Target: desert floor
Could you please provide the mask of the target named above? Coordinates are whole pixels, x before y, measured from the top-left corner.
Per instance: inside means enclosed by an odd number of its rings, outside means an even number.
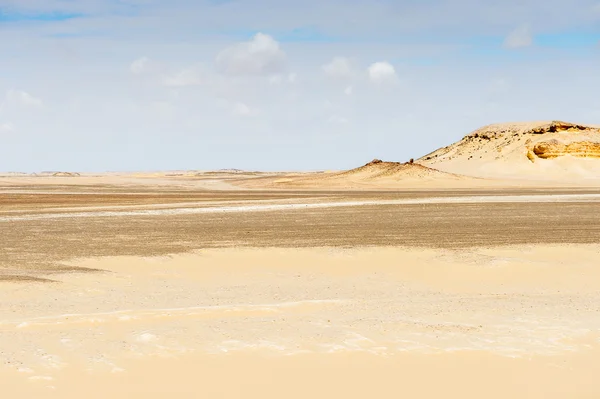
[[[587,188],[427,188],[381,191],[267,190],[229,189],[227,181],[206,184],[113,177],[92,179],[3,177],[0,181],[0,378],[3,396],[14,398],[163,398],[168,395],[181,398],[427,397],[494,398],[600,398],[597,370],[600,363],[600,189]]]

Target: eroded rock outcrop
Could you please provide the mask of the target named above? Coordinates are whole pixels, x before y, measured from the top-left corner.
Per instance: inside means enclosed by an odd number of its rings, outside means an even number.
[[[573,132],[590,130],[591,128],[587,126],[560,121],[553,121],[546,124],[532,128],[530,133],[537,134],[553,133],[562,132]]]
[[[454,162],[489,163],[495,161],[506,161],[512,159],[526,159],[534,164],[537,159],[557,158],[566,155],[589,158],[600,158],[600,126],[584,125],[560,121],[548,121],[544,122],[525,122],[496,124],[488,125],[476,130],[457,142],[426,155],[418,160],[424,165],[436,165],[440,163]]]
[[[581,141],[568,143],[562,143],[557,140],[549,140],[551,141],[539,142],[533,147],[533,152],[537,157],[545,159],[561,157],[562,156],[568,155],[576,157],[595,158],[600,158],[600,142]]]

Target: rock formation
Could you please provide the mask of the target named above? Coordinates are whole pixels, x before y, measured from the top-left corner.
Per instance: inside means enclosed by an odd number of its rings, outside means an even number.
[[[485,126],[465,136],[462,140],[432,152],[417,160],[420,164],[448,172],[472,176],[485,177],[506,176],[511,178],[528,176],[550,179],[565,177],[572,178],[576,173],[586,178],[600,178],[600,126],[583,125],[559,121],[533,122],[496,124]]]
[[[537,158],[554,158],[569,155],[576,157],[600,157],[600,128],[595,126],[588,126],[559,121],[549,122],[511,123],[489,125],[476,130],[458,142],[435,151],[422,157],[419,161],[429,164],[460,158],[468,159],[487,158],[492,157],[498,159],[502,158],[510,152],[518,151],[524,159],[528,158],[533,162]]]
[[[537,157],[546,159],[549,158],[555,158],[567,155],[578,157],[595,158],[600,158],[600,142],[578,141],[565,144],[553,139],[553,140],[537,143],[532,150]]]

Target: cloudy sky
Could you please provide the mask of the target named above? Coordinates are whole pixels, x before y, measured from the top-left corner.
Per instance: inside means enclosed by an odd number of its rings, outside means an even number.
[[[375,0],[291,1],[277,0],[0,0],[0,170],[31,172],[45,170],[108,171],[240,168],[266,170],[306,170],[351,168],[375,158],[404,161],[450,143],[484,124],[506,121],[557,119],[583,123],[600,123],[600,0]]]

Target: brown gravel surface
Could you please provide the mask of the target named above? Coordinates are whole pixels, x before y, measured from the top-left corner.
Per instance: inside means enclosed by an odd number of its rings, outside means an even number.
[[[302,247],[409,246],[452,249],[519,244],[586,243],[600,243],[600,213],[596,202],[572,202],[434,203],[391,205],[372,205],[314,209],[292,209],[283,211],[214,213],[183,215],[174,214],[98,217],[64,217],[59,219],[9,220],[12,216],[34,215],[56,212],[66,209],[88,211],[124,207],[128,210],[150,206],[173,207],[184,203],[188,207],[201,207],[233,204],[237,206],[271,203],[309,203],[323,201],[370,201],[421,198],[457,197],[491,195],[522,195],[595,193],[589,190],[446,190],[383,192],[231,191],[179,191],[172,188],[150,192],[146,189],[115,194],[89,188],[85,195],[75,190],[68,194],[48,191],[34,194],[0,193],[0,218],[8,216],[8,220],[0,220],[0,279],[16,281],[27,279],[51,279],[54,273],[87,270],[60,264],[70,258],[101,256],[136,255],[150,256],[186,252],[196,249],[222,247]]]

